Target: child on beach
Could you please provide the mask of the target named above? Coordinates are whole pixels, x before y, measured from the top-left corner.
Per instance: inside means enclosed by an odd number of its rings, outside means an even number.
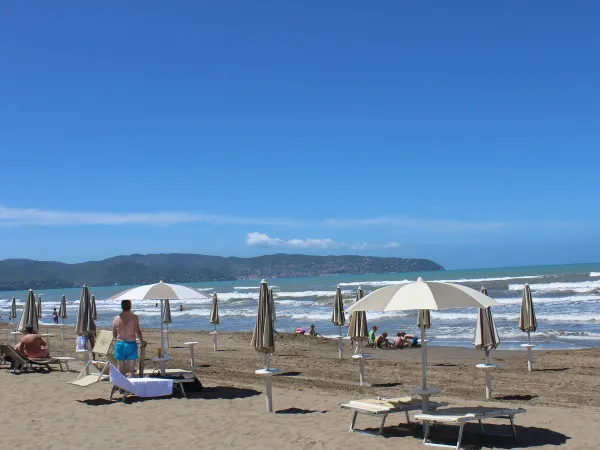
[[[55,309],[54,307],[52,316],[53,322],[54,324],[58,324],[58,314],[56,308]]]

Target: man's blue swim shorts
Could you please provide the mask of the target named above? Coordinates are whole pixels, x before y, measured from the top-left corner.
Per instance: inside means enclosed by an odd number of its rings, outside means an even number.
[[[117,361],[136,360],[138,359],[138,346],[136,341],[121,341],[119,340],[115,342],[114,356]]]

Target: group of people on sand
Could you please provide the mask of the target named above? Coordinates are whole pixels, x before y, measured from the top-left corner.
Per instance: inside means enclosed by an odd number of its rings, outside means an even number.
[[[393,341],[389,341],[387,332],[383,332],[379,335],[377,335],[378,327],[374,325],[368,335],[367,344],[372,347],[386,349],[399,349],[420,347],[419,337],[402,331],[397,332],[396,336]]]

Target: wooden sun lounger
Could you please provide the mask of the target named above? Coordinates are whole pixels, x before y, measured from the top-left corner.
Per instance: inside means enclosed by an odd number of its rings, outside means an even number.
[[[509,435],[504,435],[485,433],[483,424],[483,420],[490,419],[509,419],[512,429],[512,435],[516,440],[517,432],[514,423],[514,415],[527,412],[523,408],[513,409],[508,409],[488,407],[458,407],[454,408],[439,409],[425,414],[416,414],[414,419],[423,421],[424,425],[424,444],[427,445],[460,449],[464,427],[469,422],[478,422],[482,434],[501,436],[511,436]],[[459,425],[459,432],[456,446],[437,443],[428,440],[431,424],[452,424]]]
[[[353,412],[349,431],[378,436],[381,435],[388,415],[395,413],[405,413],[407,423],[410,424],[409,411],[421,410],[422,402],[420,399],[409,397],[402,397],[398,398],[387,398],[365,399],[356,401],[352,401],[341,405],[342,408],[352,410]],[[381,421],[379,429],[376,433],[363,430],[356,430],[355,425],[358,414],[370,415],[380,417]],[[433,409],[447,405],[439,403],[430,403],[430,408]]]

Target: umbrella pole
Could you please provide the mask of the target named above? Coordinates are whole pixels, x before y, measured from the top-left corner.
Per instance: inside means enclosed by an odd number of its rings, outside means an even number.
[[[427,346],[425,338],[425,331],[424,324],[421,324],[421,334],[422,356],[422,386],[423,390],[427,390],[427,382],[426,378],[427,364]]]
[[[65,326],[65,320],[63,317],[62,321],[61,334],[61,340],[65,340],[64,330]]]
[[[160,335],[161,341],[161,352],[163,357],[166,356],[164,342],[164,324],[162,318],[163,317],[164,301],[163,299],[160,300],[161,306],[161,315],[160,319],[161,329],[161,337]]]
[[[527,333],[528,337],[528,345],[527,349],[528,353],[528,371],[531,372],[532,370],[532,350],[530,334],[532,332],[528,331]]]
[[[217,352],[217,326],[215,323],[214,325],[213,340],[213,344],[214,352]]]
[[[339,326],[339,332],[338,345],[339,355],[339,359],[342,359],[343,357],[343,348],[342,333],[341,326]]]

